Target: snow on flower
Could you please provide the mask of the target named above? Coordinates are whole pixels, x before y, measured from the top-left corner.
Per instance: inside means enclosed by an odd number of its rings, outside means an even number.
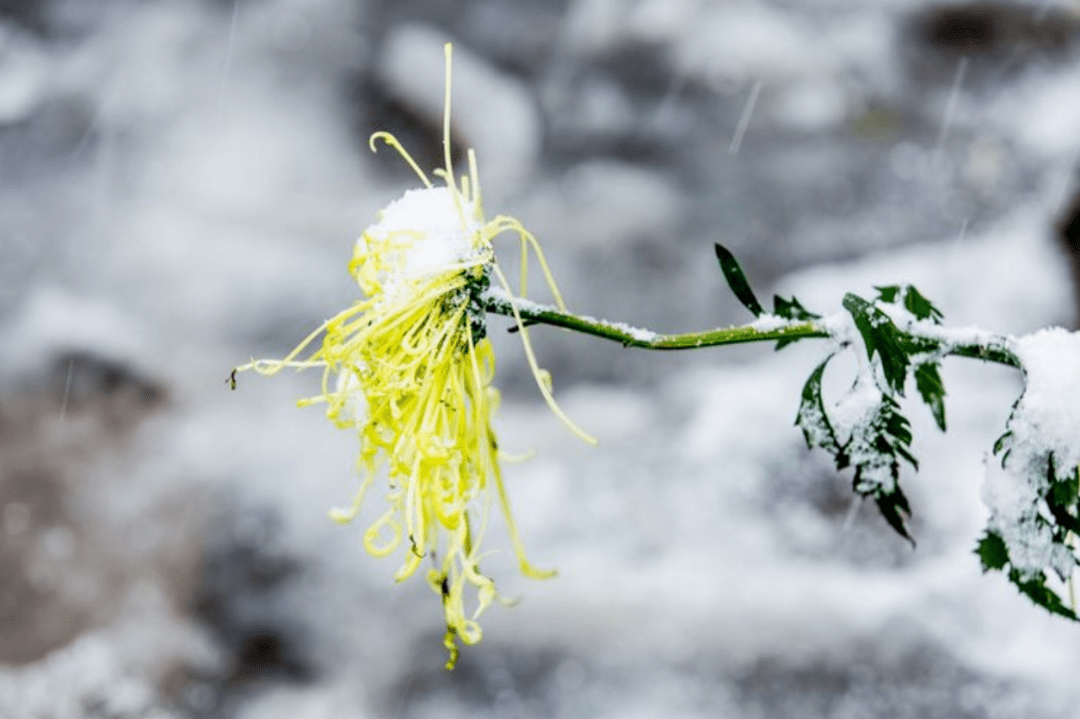
[[[425,578],[442,600],[450,669],[457,659],[457,639],[471,645],[482,639],[478,617],[498,597],[494,581],[481,572],[481,546],[492,502],[499,504],[522,574],[539,580],[555,574],[535,567],[527,559],[512,513],[500,466],[498,445],[491,423],[500,398],[492,384],[496,362],[486,330],[483,296],[493,279],[513,298],[507,279],[495,261],[492,239],[508,231],[520,237],[523,259],[530,248],[536,254],[557,304],[564,306],[535,238],[514,218],[503,216],[484,218],[475,153],[468,151],[469,173],[455,180],[450,160],[450,47],[447,43],[444,127],[445,166],[434,173],[445,185],[436,187],[394,137],[382,131],[371,137],[372,151],[381,140],[399,152],[423,183],[386,207],[356,242],[349,270],[366,297],[329,319],[282,360],[255,360],[237,369],[272,375],[286,368],[322,368],[322,392],[299,402],[302,406],[324,402],[328,418],[339,427],[357,432],[360,442],[358,465],[361,483],[350,507],[331,510],[331,518],[344,525],[357,517],[366,492],[380,476],[388,481],[387,509],[364,533],[364,546],[369,553],[380,558],[401,550],[405,557],[394,578],[400,582],[415,574],[426,557],[431,562]],[[526,329],[512,300],[512,306],[528,360],[545,400],[565,425],[588,442],[595,442],[563,414],[552,398],[549,375],[538,367]],[[475,609],[465,609],[466,586],[476,591]],[[525,294],[525,259],[520,294]]]

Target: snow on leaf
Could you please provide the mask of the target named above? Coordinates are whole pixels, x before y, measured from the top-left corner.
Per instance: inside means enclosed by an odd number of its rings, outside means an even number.
[[[824,371],[832,356],[830,355],[812,372],[804,386],[800,405],[795,424],[801,428],[809,448],[819,447],[832,454],[839,469],[847,465],[847,459],[839,444],[834,430],[826,413],[822,397],[821,385]]]
[[[1075,621],[1078,620],[1076,613],[1062,600],[1060,596],[1045,584],[1045,576],[1041,574],[1032,578],[1025,578],[1016,569],[1009,571],[1009,579],[1019,590],[1036,604],[1046,609],[1051,613],[1059,615]]]
[[[1021,452],[1009,456],[1003,464],[988,463],[984,499],[991,511],[986,536],[977,551],[986,569],[1006,570],[1009,581],[1034,602],[1054,613],[1075,618],[1057,594],[1044,583],[1051,571],[1063,580],[1070,577],[1076,565],[1076,559],[1068,543],[1070,527],[1077,527],[1074,492],[1047,480],[1054,464],[1048,457],[1043,461],[1032,461]],[[1043,470],[1034,474],[1022,470],[1040,466]],[[987,543],[990,537],[996,537],[1000,547]],[[1061,504],[1071,500],[1069,507]]]
[[[839,435],[847,438],[841,446],[846,458],[855,469],[853,488],[860,495],[874,499],[885,520],[902,536],[915,544],[906,527],[905,520],[911,515],[910,505],[899,484],[899,466],[901,458],[917,468],[917,461],[908,449],[912,438],[908,421],[903,415],[895,398],[881,391],[868,376],[862,375],[837,406],[836,416],[840,418],[837,423]]]
[[[1029,583],[1051,570],[1062,579],[1070,577],[1078,561],[1069,543],[1070,534],[1080,533],[1078,511],[1080,448],[1080,335],[1056,328],[1013,340],[1011,348],[1023,362],[1025,387],[1008,420],[1007,430],[994,445],[994,453],[1000,455],[1000,466],[988,465],[983,497],[990,509],[989,530],[998,533],[1008,550],[1010,580],[1037,603],[1061,614],[1047,603],[1047,588],[1021,587],[1020,582]]]
[[[1025,389],[1008,422],[1008,428],[1013,434],[1010,443],[1014,452],[1023,451],[1028,454],[1054,454],[1057,479],[1064,481],[1073,476],[1075,469],[1080,463],[1080,347],[1080,333],[1072,333],[1060,328],[1052,328],[1014,340],[1012,349],[1020,358],[1024,367]]]

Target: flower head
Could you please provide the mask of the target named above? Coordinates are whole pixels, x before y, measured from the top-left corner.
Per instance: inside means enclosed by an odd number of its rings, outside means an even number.
[[[506,216],[484,218],[475,154],[469,150],[469,173],[456,181],[449,158],[450,46],[446,44],[445,167],[434,172],[445,184],[436,187],[391,134],[379,132],[371,137],[372,151],[380,139],[396,149],[415,171],[425,187],[409,191],[385,208],[356,243],[349,270],[366,296],[321,325],[283,360],[256,360],[237,369],[273,374],[285,368],[322,368],[322,391],[299,404],[325,403],[328,418],[339,427],[358,432],[360,486],[349,508],[331,510],[330,517],[343,525],[357,518],[365,492],[379,478],[386,479],[388,508],[364,533],[367,552],[380,558],[401,550],[405,557],[394,578],[401,582],[416,573],[426,557],[431,563],[426,580],[442,600],[450,668],[457,658],[456,638],[469,645],[482,638],[477,618],[498,597],[493,579],[480,572],[481,544],[492,502],[498,502],[522,573],[537,580],[555,575],[536,568],[527,560],[511,511],[500,468],[498,448],[491,421],[500,397],[493,385],[494,355],[485,330],[484,296],[493,278],[513,297],[505,276],[494,260],[493,239],[506,232],[517,234],[522,244],[522,295],[524,290],[527,249],[536,253],[557,303],[563,304],[535,239],[517,220]],[[543,396],[562,421],[586,441],[595,442],[574,425],[554,403],[547,374],[538,368],[524,324],[516,317],[526,354]],[[475,609],[465,610],[465,587],[475,590]]]

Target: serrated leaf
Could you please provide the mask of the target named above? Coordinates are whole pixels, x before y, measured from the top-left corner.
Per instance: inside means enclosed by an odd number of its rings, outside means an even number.
[[[774,348],[774,351],[778,351],[800,340],[806,338],[797,336],[795,337],[787,337],[778,339]]]
[[[843,453],[824,406],[821,385],[824,371],[832,356],[831,354],[814,369],[804,385],[795,424],[801,428],[809,448],[819,447],[832,454],[840,467]]]
[[[886,436],[897,439],[905,445],[909,445],[912,439],[909,420],[899,411],[900,407],[896,400],[883,394],[881,415]]]
[[[1078,497],[1077,488],[1075,481],[1072,480],[1068,481],[1054,481],[1051,485],[1048,500],[1060,507],[1069,508],[1075,504]]]
[[[906,497],[898,485],[893,492],[875,497],[876,503],[882,515],[891,527],[899,534],[908,540],[914,548],[916,543],[907,530],[905,520],[911,516],[911,511]]]
[[[992,570],[1003,570],[1009,562],[1007,547],[1001,536],[992,530],[987,530],[976,549],[976,553],[979,557],[984,572]]]
[[[774,295],[773,300],[774,307],[773,314],[791,320],[800,320],[809,321],[815,319],[820,319],[821,315],[808,311],[794,296],[789,300],[785,299],[778,295]]]
[[[899,455],[909,462],[914,468],[918,469],[918,462],[907,449],[912,440],[909,421],[900,411],[900,406],[893,398],[887,395],[882,395],[882,404],[874,421],[875,426],[881,427],[878,442],[884,451]]]
[[[1075,621],[1079,619],[1074,611],[1065,604],[1059,595],[1045,585],[1045,575],[1040,575],[1033,579],[1024,580],[1016,569],[1011,569],[1008,575],[1010,581],[1017,587],[1019,591],[1030,599],[1037,605],[1047,609],[1050,613],[1059,615]]]
[[[1008,440],[1012,435],[1012,431],[1007,431],[1000,436],[995,442],[993,446],[993,455],[999,455],[1004,448]]]
[[[763,315],[764,310],[751,289],[742,269],[732,253],[720,244],[715,243],[715,252],[724,276],[731,290],[743,305],[756,317]]]
[[[909,422],[899,410],[899,405],[891,396],[883,394],[879,405],[865,424],[853,429],[851,438],[845,448],[856,468],[853,485],[856,492],[864,496],[873,498],[886,521],[903,537],[915,544],[905,525],[905,520],[911,513],[907,499],[899,485],[899,462],[901,458],[917,469],[918,463],[908,448],[912,439]]]
[[[1049,486],[1045,499],[1052,511],[1056,507],[1070,514],[1076,510],[1077,501],[1080,497],[1080,487],[1077,480],[1076,471],[1071,472],[1063,479],[1056,478],[1052,460],[1048,474],[1050,479]],[[1080,533],[1070,525],[1069,529],[1075,533]]]
[[[945,389],[939,373],[937,363],[925,363],[917,366],[914,371],[916,387],[921,397],[930,410],[938,427],[942,431],[946,431],[946,421],[944,401]]]
[[[1047,477],[1049,486],[1044,496],[1048,509],[1058,526],[1070,532],[1080,535],[1080,521],[1073,512],[1078,490],[1071,473],[1062,481],[1057,478],[1053,452],[1047,456]]]
[[[888,286],[875,286],[875,288],[878,292],[878,299],[887,303],[895,303],[897,297],[901,289],[900,285],[892,285]]]
[[[1063,506],[1048,502],[1048,508],[1058,527],[1060,527],[1074,534],[1080,535],[1080,519],[1074,516]]]
[[[790,320],[809,321],[821,318],[821,315],[809,311],[793,296],[789,301],[775,294],[773,300],[774,309],[772,314]],[[802,337],[788,337],[777,340],[774,350],[778,351],[791,344],[805,338]]]
[[[908,285],[906,288],[904,298],[904,307],[918,319],[922,320],[929,319],[935,324],[941,324],[943,317],[942,312],[928,299],[920,293],[914,286]]]
[[[899,455],[904,459],[916,470],[918,470],[918,461],[904,446],[896,446],[895,449],[898,455]]]
[[[876,353],[879,357],[886,382],[897,394],[903,396],[907,370],[909,360],[902,343],[903,335],[887,315],[867,301],[849,292],[843,299],[843,306],[852,316],[856,326],[866,345],[868,357],[871,361]]]

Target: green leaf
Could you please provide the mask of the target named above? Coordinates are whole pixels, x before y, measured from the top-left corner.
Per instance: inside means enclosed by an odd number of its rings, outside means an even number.
[[[1076,621],[1078,618],[1074,611],[1066,605],[1058,594],[1045,585],[1045,575],[1041,574],[1033,579],[1023,579],[1017,569],[1011,569],[1008,575],[1009,580],[1018,588],[1020,592],[1029,598],[1037,605],[1046,609],[1051,613]]]
[[[778,295],[774,295],[773,299],[774,307],[773,314],[791,320],[801,320],[808,321],[821,318],[821,315],[809,311],[793,296],[789,301]]]
[[[1001,570],[1005,568],[1009,561],[1007,548],[1004,541],[998,533],[988,529],[976,548],[984,572],[992,570]]]
[[[802,337],[787,337],[785,338],[781,338],[776,341],[776,345],[774,347],[774,351],[778,351],[804,338]]]
[[[875,353],[880,356],[882,369],[887,383],[897,394],[903,396],[909,359],[903,345],[903,335],[887,315],[867,301],[849,292],[843,299],[843,306],[851,314],[867,348],[868,358],[872,360]]]
[[[1057,476],[1056,463],[1054,454],[1051,450],[1046,456],[1047,460],[1047,478],[1050,488],[1047,494],[1048,501],[1057,501],[1060,497],[1059,506],[1069,508],[1076,497],[1076,488],[1072,481],[1074,473],[1071,471],[1061,479]]]
[[[909,358],[918,354],[930,354],[939,351],[943,344],[939,341],[900,332],[900,338],[901,344],[906,354]]]
[[[901,406],[891,397],[885,394],[882,398],[881,416],[883,420],[883,435],[900,443],[890,442],[894,449],[901,449],[905,446],[909,446],[912,439],[909,421],[899,410]],[[913,459],[909,461],[917,468],[917,464]]]
[[[909,541],[914,548],[916,543],[907,530],[905,523],[906,518],[910,518],[911,512],[907,499],[898,484],[893,492],[876,496],[875,500],[881,514],[895,531]]]
[[[1012,431],[1007,431],[996,440],[993,446],[993,454],[996,455],[1000,454],[1005,447],[1009,439],[1012,435]]]
[[[732,253],[717,242],[715,248],[716,255],[725,278],[732,291],[742,304],[753,314],[757,317],[765,313],[763,308],[752,291],[743,271]]]
[[[897,297],[901,289],[900,285],[892,285],[888,286],[875,286],[875,288],[878,292],[878,299],[887,303],[895,303]]]
[[[1078,493],[1078,488],[1071,471],[1063,480],[1059,480],[1056,475],[1054,456],[1052,452],[1047,456],[1047,476],[1049,487],[1044,496],[1049,511],[1057,526],[1076,534],[1080,535],[1080,521],[1075,514],[1074,509]]]
[[[910,464],[914,469],[918,470],[918,460],[903,446],[895,446],[896,453]]]
[[[1075,534],[1080,535],[1080,520],[1075,516],[1065,507],[1048,501],[1048,508],[1057,526]]]
[[[1034,577],[1026,577],[1016,568],[1008,568],[1007,578],[1019,591],[1037,605],[1052,613],[1075,621],[1079,620],[1076,614],[1055,591],[1046,586],[1046,574],[1042,571]],[[984,572],[992,570],[1006,570],[1010,562],[1007,547],[1002,537],[994,530],[987,530],[976,548]]]
[[[874,286],[878,293],[878,300],[890,304],[896,304],[899,297],[903,298],[902,304],[910,313],[920,320],[930,319],[934,324],[941,324],[943,315],[938,308],[912,285],[890,285],[888,286]]]
[[[1077,499],[1077,486],[1075,481],[1065,481],[1061,482],[1055,481],[1051,486],[1050,492],[1048,498],[1051,503],[1064,508],[1068,508],[1073,506]]]
[[[913,372],[918,392],[925,403],[930,409],[937,425],[941,431],[946,431],[946,421],[944,399],[946,393],[938,369],[938,365],[935,361],[918,365]]]
[[[853,484],[855,491],[864,496],[873,498],[886,521],[903,537],[915,544],[905,525],[906,518],[912,515],[907,499],[899,485],[899,459],[904,459],[917,469],[917,461],[908,448],[912,438],[908,421],[899,411],[899,406],[891,396],[883,394],[880,403],[869,420],[863,425],[854,429],[845,449],[856,469]]]
[[[935,306],[913,286],[907,285],[904,298],[904,307],[918,319],[921,320],[929,319],[935,324],[941,324],[943,317],[942,312]]]
[[[821,315],[808,311],[794,296],[789,300],[783,298],[778,295],[774,295],[773,300],[774,309],[772,314],[789,320],[810,321],[821,318]],[[774,349],[778,351],[804,337],[791,337],[778,339]]]
[[[795,424],[801,428],[809,448],[819,447],[832,454],[839,468],[847,467],[847,459],[838,441],[835,431],[830,422],[823,403],[821,385],[824,371],[832,356],[830,355],[814,369],[804,386]]]

